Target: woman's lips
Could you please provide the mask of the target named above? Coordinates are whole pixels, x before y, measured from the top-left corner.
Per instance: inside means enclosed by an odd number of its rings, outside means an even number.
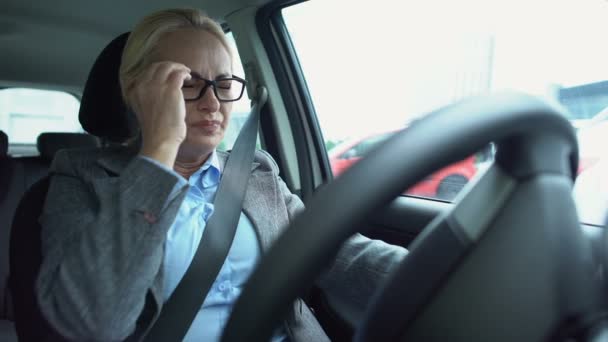
[[[197,128],[201,130],[206,133],[211,134],[217,132],[221,127],[221,122],[217,120],[201,120],[203,121],[196,122],[190,125],[192,127]]]

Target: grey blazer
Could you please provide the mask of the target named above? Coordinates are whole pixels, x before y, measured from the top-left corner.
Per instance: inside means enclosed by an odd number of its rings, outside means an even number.
[[[162,307],[162,263],[165,237],[187,192],[188,185],[181,189],[175,197],[168,198],[177,180],[176,176],[142,158],[135,158],[135,150],[123,149],[64,150],[57,154],[51,167],[51,183],[42,214],[40,218],[43,261],[36,284],[37,298],[43,314],[55,329],[70,340],[116,341],[121,340],[140,340],[157,318]],[[368,300],[382,278],[408,253],[405,249],[369,239],[357,234],[344,244],[333,264],[316,282],[329,297],[349,305],[355,310],[364,310]],[[279,176],[277,165],[267,153],[257,150],[243,206],[243,210],[253,224],[263,251],[267,250],[298,211],[303,210],[303,204],[298,197],[291,193]],[[292,341],[322,341],[328,339],[308,307],[298,300],[286,321],[285,327]],[[221,169],[229,154],[219,152]]]

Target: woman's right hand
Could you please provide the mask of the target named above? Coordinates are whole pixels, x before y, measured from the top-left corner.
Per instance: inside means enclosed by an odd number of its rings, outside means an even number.
[[[165,61],[152,64],[139,75],[129,93],[130,102],[137,117],[142,131],[142,146],[140,154],[154,159],[172,168],[180,145],[186,136],[185,114],[186,115],[185,103],[181,89],[185,80],[190,78],[190,69],[182,64]]]

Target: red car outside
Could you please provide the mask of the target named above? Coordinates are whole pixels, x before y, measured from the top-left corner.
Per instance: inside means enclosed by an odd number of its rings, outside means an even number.
[[[608,141],[608,107],[596,115],[590,120],[581,125],[577,126],[577,135],[579,150],[579,164],[578,173],[579,175],[587,169],[592,167],[602,159],[606,158],[606,144]]]
[[[471,156],[461,161],[448,166],[432,174],[405,192],[405,194],[409,195],[447,200],[452,200],[464,186],[476,173],[478,169],[478,163],[492,158],[484,153],[480,154],[482,160],[477,160],[476,156]],[[368,151],[394,134],[397,131],[393,131],[368,135],[361,138],[352,139],[342,142],[331,149],[328,153],[329,160],[332,170],[334,176],[338,176],[362,158]]]

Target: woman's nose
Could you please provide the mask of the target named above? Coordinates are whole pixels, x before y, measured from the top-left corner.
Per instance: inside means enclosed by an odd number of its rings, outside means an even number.
[[[218,111],[220,106],[220,102],[217,98],[215,94],[214,89],[210,86],[208,88],[197,102],[197,110],[204,111],[213,113]]]

